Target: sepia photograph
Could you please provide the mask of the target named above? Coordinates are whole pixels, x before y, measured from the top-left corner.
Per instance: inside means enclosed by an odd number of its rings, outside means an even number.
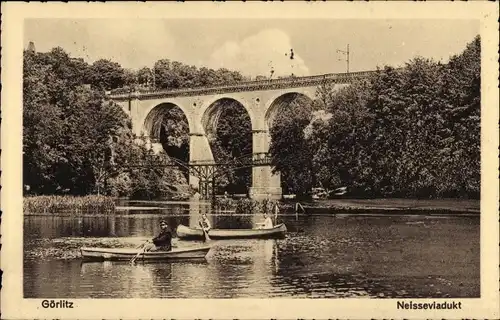
[[[434,16],[409,19],[391,15],[376,18],[297,15],[280,18],[269,14],[262,17],[196,14],[181,16],[155,14],[101,15],[66,14],[22,17],[18,34],[19,71],[19,128],[15,131],[2,130],[2,147],[8,134],[19,133],[16,183],[17,233],[21,297],[38,309],[76,314],[87,298],[92,303],[124,299],[160,299],[168,302],[167,310],[187,299],[218,301],[210,307],[251,299],[257,304],[286,299],[290,304],[306,302],[391,301],[391,310],[405,317],[429,317],[425,312],[463,312],[468,301],[498,298],[498,289],[485,295],[484,265],[494,265],[498,283],[498,249],[493,260],[483,257],[485,224],[494,228],[488,241],[498,239],[498,184],[484,184],[487,155],[494,179],[498,179],[498,141],[484,125],[498,123],[498,100],[485,100],[485,80],[491,89],[498,87],[498,53],[493,63],[494,75],[485,77],[485,43],[492,44],[479,15],[444,19]],[[6,177],[2,174],[2,209],[11,198],[5,198]],[[499,10],[485,5],[484,10],[495,17]],[[4,98],[2,91],[2,120],[6,121]],[[442,318],[451,313],[433,313]],[[6,170],[2,151],[2,172]]]

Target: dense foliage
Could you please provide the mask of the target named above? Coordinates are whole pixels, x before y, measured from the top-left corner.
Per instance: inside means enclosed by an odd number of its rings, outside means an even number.
[[[186,184],[185,180],[176,169],[129,168],[126,164],[138,164],[152,159],[146,145],[134,143],[135,138],[131,133],[129,120],[121,108],[106,100],[102,89],[123,84],[116,80],[121,71],[116,64],[99,61],[90,66],[80,59],[73,59],[59,47],[47,53],[24,52],[23,103],[23,179],[28,194],[63,194],[82,195],[94,193],[122,196],[155,196],[168,194],[178,184]]]
[[[309,168],[309,157],[300,155],[312,154],[313,165],[312,174],[320,185],[330,188],[347,186],[353,196],[456,197],[478,197],[480,190],[480,40],[478,36],[460,55],[452,57],[447,65],[421,58],[413,59],[400,69],[386,67],[365,81],[356,83],[337,92],[333,86],[321,87],[317,101],[322,110],[315,113],[312,121],[305,130],[306,143],[301,138],[303,115],[296,111],[295,116],[283,117],[276,126],[271,149],[276,167],[284,173],[292,168]],[[312,179],[307,175],[302,177],[299,172],[292,175],[298,180],[295,185],[310,185]],[[293,146],[289,146],[285,141],[293,141]]]
[[[248,156],[249,159],[252,152],[252,133],[250,117],[244,107],[235,102],[224,106],[219,117],[215,133],[209,135],[209,141],[215,161],[219,163],[237,163],[238,159]],[[235,170],[228,171],[218,179],[219,192],[246,194],[248,189],[251,185],[251,178],[252,168],[248,167]],[[238,127],[238,131],[233,129]]]
[[[205,68],[201,68],[199,69],[193,66],[186,65],[176,61],[171,61],[167,59],[161,59],[155,63],[153,70],[149,71],[149,84],[156,88],[167,89],[190,88],[207,86],[224,85],[233,84],[246,79],[238,72],[228,70],[223,68],[216,70]],[[147,70],[143,70],[142,74],[146,74]],[[143,81],[138,84],[145,84]],[[148,77],[142,77],[142,79],[147,78]]]
[[[307,98],[303,96],[296,98],[285,107],[278,111],[270,129],[271,140],[270,153],[272,158],[273,170],[281,173],[281,180],[284,193],[291,193],[299,195],[305,195],[314,186],[313,161],[312,163],[313,156],[310,144],[305,140],[304,130],[311,120],[312,102]]]

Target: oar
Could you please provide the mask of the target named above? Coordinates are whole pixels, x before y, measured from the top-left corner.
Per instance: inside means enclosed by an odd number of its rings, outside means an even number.
[[[140,248],[139,252],[130,260],[130,264],[133,264],[138,257],[142,254],[143,254],[145,250],[145,246],[148,242],[149,240],[145,242]]]
[[[276,202],[275,204],[275,208],[274,206],[275,214],[275,225],[279,224],[277,222],[279,210],[278,204]]]

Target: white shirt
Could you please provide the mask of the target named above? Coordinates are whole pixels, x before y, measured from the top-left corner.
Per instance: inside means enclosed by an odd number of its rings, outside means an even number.
[[[268,217],[264,220],[264,224],[263,228],[265,229],[269,229],[273,228],[273,223],[271,218],[269,217]]]

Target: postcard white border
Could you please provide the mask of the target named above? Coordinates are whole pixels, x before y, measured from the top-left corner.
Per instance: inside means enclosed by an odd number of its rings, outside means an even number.
[[[200,318],[225,319],[231,318],[250,319],[273,318],[458,318],[499,318],[499,248],[498,197],[499,193],[498,168],[498,121],[499,117],[498,74],[498,5],[491,2],[471,2],[467,3],[445,2],[374,2],[336,3],[294,2],[159,3],[125,3],[2,3],[2,129],[1,142],[2,152],[1,203],[3,212],[1,229],[2,237],[1,267],[4,272],[1,296],[1,309],[3,318],[10,319],[51,318],[67,319],[74,318],[97,319],[110,318],[133,319],[139,318],[158,319]],[[477,19],[481,20],[482,62],[482,108],[481,127],[482,143],[481,240],[481,299],[452,299],[465,307],[461,310],[426,310],[422,311],[398,310],[395,303],[400,299],[171,299],[134,299],[133,303],[128,299],[73,299],[76,309],[42,309],[40,299],[23,299],[22,269],[22,231],[23,226],[22,195],[22,74],[23,21],[27,18],[209,18],[214,19],[231,18],[364,19]],[[416,302],[435,300],[427,299],[410,299]]]

